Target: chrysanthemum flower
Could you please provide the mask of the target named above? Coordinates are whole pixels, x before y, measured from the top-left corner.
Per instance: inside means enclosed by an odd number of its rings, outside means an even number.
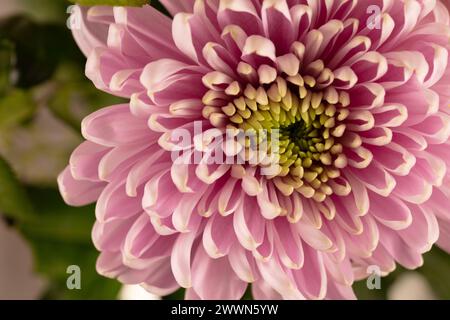
[[[422,265],[422,255],[436,243],[450,251],[450,214],[447,205],[450,194],[450,115],[449,14],[442,2],[430,0],[166,0],[162,2],[173,16],[173,20],[152,8],[94,7],[82,11],[81,28],[73,31],[78,44],[88,57],[86,74],[100,90],[131,99],[130,103],[105,108],[85,118],[81,130],[87,141],[74,151],[67,169],[59,177],[60,190],[69,205],[83,205],[97,201],[93,240],[100,253],[97,266],[99,273],[128,284],[141,284],[151,291],[165,296],[181,287],[187,288],[187,298],[216,299],[240,299],[251,282],[254,299],[290,299],[353,298],[352,282],[368,276],[368,267],[377,266],[383,275],[393,271],[398,263],[409,269]],[[262,130],[279,132],[278,157],[264,157],[252,162],[248,140],[214,143],[228,129],[245,132]],[[211,161],[217,151],[241,157],[245,161],[221,164]],[[192,134],[192,141],[181,146],[172,133],[182,129]],[[173,152],[182,150],[183,160],[199,154],[201,161],[174,161]],[[202,132],[194,130],[200,122]],[[270,166],[271,174],[262,174]]]

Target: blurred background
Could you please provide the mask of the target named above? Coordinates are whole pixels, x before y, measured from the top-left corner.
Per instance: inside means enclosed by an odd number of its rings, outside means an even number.
[[[137,286],[121,286],[118,282],[100,277],[95,270],[95,262],[98,254],[91,241],[91,230],[94,220],[94,207],[70,208],[63,203],[56,186],[56,177],[68,162],[71,151],[81,142],[80,123],[83,117],[99,108],[121,102],[118,98],[99,92],[84,75],[85,59],[77,47],[66,24],[71,3],[65,0],[0,0],[0,299],[159,299]],[[393,274],[381,279],[381,290],[368,290],[365,280],[354,285],[360,299],[450,299],[450,256],[436,248],[424,256],[424,267],[414,271],[409,271],[398,268]],[[79,266],[81,271],[81,289],[70,290],[67,286],[68,277],[67,268],[72,265]],[[179,299],[184,296],[181,291],[163,299]]]

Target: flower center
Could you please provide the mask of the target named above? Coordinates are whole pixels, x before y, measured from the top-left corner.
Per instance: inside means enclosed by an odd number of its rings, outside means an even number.
[[[347,165],[347,158],[343,152],[343,146],[340,141],[346,129],[344,121],[349,116],[349,98],[347,92],[339,92],[333,87],[328,85],[333,74],[330,70],[325,68],[321,60],[309,64],[309,71],[303,76],[299,73],[289,76],[283,75],[267,66],[266,72],[259,72],[259,84],[247,83],[244,87],[241,83],[234,81],[221,90],[211,90],[202,98],[205,105],[203,114],[214,126],[239,129],[245,132],[265,132],[264,136],[271,140],[271,133],[277,130],[278,156],[270,164],[276,168],[266,179],[272,179],[278,189],[287,197],[296,191],[308,198],[321,202],[334,193],[332,180],[340,177],[340,170]],[[252,72],[250,65],[240,63],[240,69],[250,69],[247,74]],[[269,165],[261,158],[260,167]],[[226,101],[222,105],[219,101]]]

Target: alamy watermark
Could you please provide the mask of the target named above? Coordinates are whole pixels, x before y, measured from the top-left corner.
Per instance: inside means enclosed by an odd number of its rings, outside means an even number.
[[[70,15],[67,20],[66,22],[67,28],[71,29],[72,30],[80,30],[82,25],[82,11],[80,7],[76,5],[72,5],[67,8],[66,12]]]
[[[381,9],[379,6],[375,5],[371,5],[367,8],[366,13],[371,15],[368,18],[366,23],[367,27],[371,30],[377,29],[381,29]]]
[[[381,279],[382,273],[380,267],[375,265],[371,265],[367,267],[366,272],[369,275],[366,281],[366,285],[369,290],[380,290],[381,288]]]
[[[70,275],[67,279],[66,281],[66,285],[69,290],[81,290],[81,268],[77,265],[71,265],[67,267],[66,273]]]

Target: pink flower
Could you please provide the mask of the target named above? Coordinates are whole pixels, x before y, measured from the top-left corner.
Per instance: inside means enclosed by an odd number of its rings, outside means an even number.
[[[93,240],[100,253],[97,266],[99,272],[127,284],[140,284],[154,293],[166,295],[181,287],[187,288],[187,298],[216,299],[239,299],[251,282],[255,299],[351,299],[353,280],[368,277],[368,266],[377,266],[384,275],[394,270],[397,262],[410,270],[422,265],[422,254],[436,244],[450,251],[450,215],[447,205],[450,194],[450,121],[449,14],[442,2],[426,0],[226,0],[162,1],[175,18],[166,17],[151,7],[135,8],[94,7],[84,11],[80,29],[73,31],[78,44],[89,57],[85,72],[99,89],[130,99],[130,103],[105,108],[87,117],[81,125],[86,141],[75,150],[66,169],[59,178],[60,192],[71,206],[97,202]],[[249,146],[236,140],[213,144],[218,135],[225,135],[225,129],[280,131],[279,158],[265,157],[253,163]],[[230,145],[239,147],[235,154],[247,156],[245,163],[218,163],[211,161],[217,151],[234,154]],[[200,162],[174,162],[171,155],[182,147],[184,160],[201,151]],[[193,140],[182,146],[171,134],[181,128],[194,135]],[[194,128],[199,122],[203,128],[201,136]],[[274,164],[272,175],[261,173]]]
[[[442,0],[444,4],[447,8],[448,9],[450,9],[450,0]]]

